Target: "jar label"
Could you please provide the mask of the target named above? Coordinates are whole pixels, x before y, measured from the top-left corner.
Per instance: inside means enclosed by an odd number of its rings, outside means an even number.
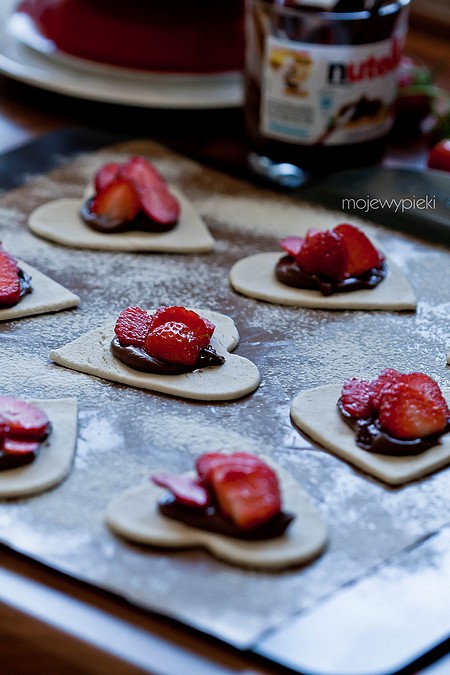
[[[393,106],[397,90],[396,73],[402,50],[402,41],[397,37],[379,42],[357,46],[339,45],[321,45],[297,42],[268,36],[266,40],[263,67],[260,130],[264,136],[300,144],[340,145],[362,142],[385,135],[393,125]]]

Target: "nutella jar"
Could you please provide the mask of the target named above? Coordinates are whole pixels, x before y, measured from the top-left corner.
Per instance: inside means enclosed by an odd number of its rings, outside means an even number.
[[[245,120],[255,169],[255,156],[260,160],[258,169],[261,173],[272,163],[287,163],[299,168],[305,176],[375,163],[383,157],[386,138],[393,124],[393,110],[397,89],[397,71],[407,30],[407,13],[409,0],[395,0],[372,10],[338,11],[342,7],[346,9],[362,7],[358,0],[246,0]],[[319,2],[323,7],[311,6]]]

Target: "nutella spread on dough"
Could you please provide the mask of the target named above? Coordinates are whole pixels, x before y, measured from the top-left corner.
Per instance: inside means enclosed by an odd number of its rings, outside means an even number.
[[[172,494],[166,493],[159,498],[158,507],[161,514],[167,517],[172,518],[192,527],[248,541],[254,541],[271,539],[282,536],[293,519],[293,515],[281,512],[275,515],[268,521],[250,529],[241,529],[231,520],[225,517],[216,506],[210,505],[204,509],[190,508],[185,505],[180,505]]]
[[[309,274],[301,270],[295,260],[292,256],[284,256],[277,263],[275,272],[278,280],[282,283],[290,287],[315,290],[319,290],[323,296],[328,296],[337,293],[349,292],[359,290],[367,290],[375,288],[386,276],[387,270],[385,263],[381,263],[378,267],[374,267],[359,275],[341,280],[330,279],[316,274]]]
[[[137,370],[150,373],[164,375],[177,375],[208,367],[221,365],[225,362],[225,358],[217,353],[211,346],[201,349],[196,363],[192,366],[184,366],[180,364],[172,363],[154,357],[149,354],[142,348],[132,345],[123,346],[116,336],[111,343],[111,352],[116,358],[126,365]]]

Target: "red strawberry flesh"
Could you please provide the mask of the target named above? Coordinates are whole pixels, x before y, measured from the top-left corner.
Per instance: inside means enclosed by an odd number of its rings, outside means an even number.
[[[341,404],[344,410],[353,418],[362,419],[369,417],[373,412],[372,396],[373,392],[372,385],[369,381],[352,378],[345,381],[343,387],[341,395]]]
[[[145,340],[144,347],[145,350],[151,357],[172,363],[191,367],[196,365],[200,352],[201,346],[196,336],[185,324],[174,321],[169,321],[150,330]]]
[[[139,193],[140,201],[140,207],[146,216],[156,223],[163,225],[173,225],[177,223],[180,215],[180,206],[178,201],[170,192],[164,180],[155,167],[142,157],[137,156],[132,158],[121,167],[120,171],[120,175],[132,181],[135,185]]]
[[[35,405],[24,401],[5,396],[0,396],[0,416],[5,420],[9,427],[8,438],[19,440],[33,440],[38,441],[44,439],[48,433],[50,428],[50,422],[45,412]]]
[[[373,392],[372,403],[374,410],[378,410],[380,406],[383,393],[392,385],[402,379],[403,375],[398,371],[389,367],[383,371],[376,379],[371,382]]]
[[[348,260],[346,248],[340,236],[332,231],[320,232],[307,236],[296,258],[296,262],[302,270],[308,274],[314,274],[323,275],[331,279],[340,280],[345,278],[346,274]]]
[[[242,529],[247,529],[261,525],[274,517],[281,509],[281,498],[277,476],[269,466],[231,466],[221,465],[211,471],[211,483],[223,515],[230,517],[236,525]]]
[[[163,225],[174,225],[178,222],[180,214],[180,206],[177,200],[166,188],[158,189],[153,188],[140,194],[140,200],[141,209],[148,218],[157,223]]]
[[[362,231],[350,224],[341,224],[334,228],[333,232],[341,236],[346,251],[347,257],[346,276],[351,277],[358,276],[367,271],[380,265],[384,258],[377,250]]]
[[[134,156],[120,166],[120,175],[128,179],[133,181],[140,191],[146,191],[152,189],[161,189],[166,188],[166,182],[153,164],[152,164],[143,157],[139,156]]]
[[[211,485],[211,472],[216,468],[220,466],[266,466],[265,463],[256,456],[243,452],[236,452],[229,455],[222,453],[207,453],[200,456],[196,462],[196,469],[200,477],[206,484]]]
[[[189,310],[181,306],[164,306],[157,309],[153,315],[151,328],[153,329],[170,321],[182,323],[188,327],[195,335],[200,344],[201,348],[206,348],[209,344],[212,336],[215,329],[215,325],[192,310]]]
[[[96,174],[94,178],[94,188],[97,193],[103,190],[108,187],[110,183],[114,181],[118,176],[120,168],[120,164],[116,163],[109,163],[102,166]]]
[[[447,426],[449,418],[447,406],[407,383],[401,381],[394,384],[386,390],[382,397],[379,412],[379,420],[381,429],[390,435],[401,440],[410,440],[418,438],[423,438],[430,435],[443,432]]]
[[[127,179],[121,178],[117,178],[111,182],[93,198],[90,204],[90,211],[98,217],[102,218],[114,225],[128,221],[136,217],[140,207],[139,195],[132,182]]]
[[[222,512],[226,517],[231,518],[236,525],[243,529],[255,527],[268,521],[281,511],[281,496],[277,477],[274,471],[262,460],[256,456],[245,452],[236,452],[231,454],[219,453],[207,453],[200,456],[196,462],[196,469],[205,486],[212,490]]]
[[[20,299],[21,293],[21,288],[19,274],[18,276],[19,270],[16,260],[2,248],[0,243],[0,306],[7,307],[17,304]]]
[[[152,316],[142,309],[134,306],[130,306],[121,312],[116,322],[114,331],[123,346],[132,345],[139,347],[143,347],[152,324]]]
[[[204,508],[208,506],[210,502],[210,497],[208,491],[200,485],[197,479],[182,475],[154,474],[151,478],[156,485],[167,488],[174,496],[177,502],[191,507]]]
[[[285,250],[287,254],[293,257],[296,257],[300,251],[304,241],[304,238],[296,236],[291,236],[284,239],[279,242],[281,247]]]

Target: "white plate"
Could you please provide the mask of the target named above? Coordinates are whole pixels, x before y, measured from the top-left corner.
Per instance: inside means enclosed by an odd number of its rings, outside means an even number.
[[[99,64],[58,53],[50,49],[52,43],[44,39],[36,41],[36,36],[11,18],[17,0],[4,0],[0,5],[0,72],[20,81],[51,91],[80,98],[141,107],[198,109],[236,107],[242,104],[243,96],[242,77],[241,73],[227,73],[216,75],[186,75],[149,73]],[[12,29],[8,29],[9,21]]]

